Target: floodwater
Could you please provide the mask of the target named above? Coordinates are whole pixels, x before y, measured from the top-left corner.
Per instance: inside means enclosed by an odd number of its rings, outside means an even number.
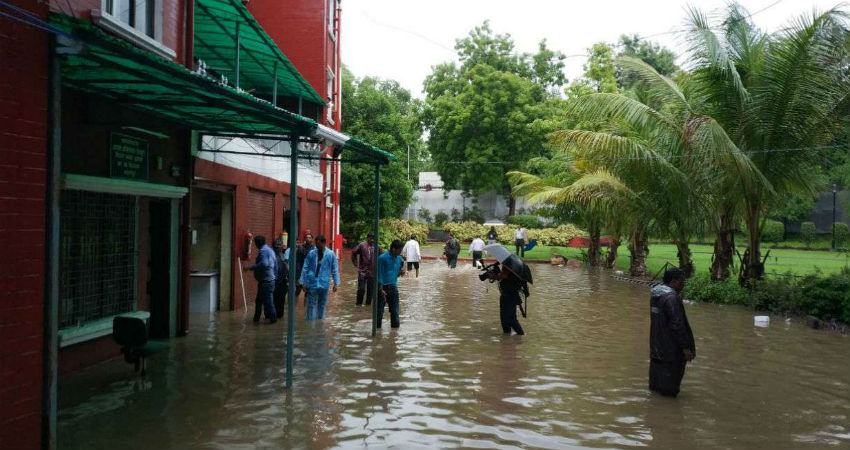
[[[679,399],[662,398],[647,392],[648,350],[648,288],[614,280],[606,274],[577,269],[536,265],[528,319],[521,319],[526,336],[502,336],[498,318],[498,288],[477,279],[477,271],[466,264],[451,272],[438,262],[424,262],[420,279],[401,279],[402,323],[400,330],[383,329],[374,340],[370,336],[370,310],[354,307],[355,273],[346,261],[343,289],[331,298],[325,322],[304,322],[302,304],[298,309],[294,390],[284,390],[285,324],[255,325],[242,312],[194,316],[189,337],[171,340],[170,351],[150,358],[144,384],[122,360],[109,361],[61,381],[58,441],[60,449],[173,448],[235,449],[264,448],[322,449],[331,448],[494,448],[498,449],[577,448],[847,448],[850,444],[850,338],[838,334],[814,330],[774,317],[768,328],[754,328],[750,310],[695,303],[686,307],[697,339],[697,359],[688,367]]]

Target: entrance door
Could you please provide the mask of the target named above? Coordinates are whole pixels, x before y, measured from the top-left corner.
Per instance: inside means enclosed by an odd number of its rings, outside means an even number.
[[[171,272],[172,210],[171,200],[150,199],[148,203],[149,207],[148,248],[147,275],[147,303],[150,309],[150,336],[154,338],[166,338],[170,336],[171,322],[175,320],[171,307]]]

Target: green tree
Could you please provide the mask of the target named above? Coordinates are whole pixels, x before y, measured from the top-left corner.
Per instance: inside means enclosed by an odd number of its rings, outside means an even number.
[[[620,52],[617,56],[629,56],[637,58],[645,62],[663,76],[670,77],[678,71],[675,55],[672,51],[654,42],[648,41],[635,34],[636,35],[621,35],[619,41]],[[632,74],[622,73],[617,73],[617,79],[620,85],[624,89],[631,89],[638,81],[637,77]]]
[[[812,167],[822,164],[823,153],[816,148],[832,143],[844,133],[850,108],[850,77],[847,69],[850,56],[846,13],[835,9],[798,18],[772,36],[753,26],[748,13],[739,5],[732,3],[724,20],[714,25],[700,10],[690,10],[688,37],[694,70],[692,76],[708,107],[707,112],[719,122],[736,147],[743,150],[769,183],[743,183],[738,189],[725,193],[730,203],[739,205],[748,232],[747,244],[739,279],[745,285],[763,277],[764,267],[760,251],[761,229],[771,210],[795,193],[815,195],[816,181],[809,177]]]
[[[471,31],[468,36],[456,42],[459,64],[447,63],[436,66],[425,81],[426,105],[425,123],[429,134],[428,147],[433,166],[440,175],[447,189],[460,189],[473,194],[495,191],[506,193],[511,189],[505,177],[506,171],[521,168],[530,158],[544,154],[544,138],[547,127],[540,123],[566,80],[563,74],[563,54],[547,49],[545,41],[541,41],[536,54],[515,53],[513,39],[507,34],[495,34],[486,22]],[[515,202],[511,198],[509,214],[513,214]]]
[[[614,58],[614,53],[612,49],[608,44],[602,42],[593,45],[588,51],[588,58],[583,67],[583,77],[569,84],[566,90],[566,94],[569,99],[573,99],[585,95],[593,93],[614,93],[619,91],[617,80],[615,75]]]
[[[426,149],[422,141],[421,102],[412,98],[409,92],[394,81],[368,77],[358,80],[344,67],[342,83],[342,118],[343,132],[358,137],[398,156],[399,160],[381,169],[381,193],[380,212],[382,217],[400,217],[409,204],[412,194],[412,186],[407,177],[407,150],[409,146],[411,162],[411,179],[417,179],[419,167],[426,155]],[[343,156],[341,187],[341,203],[346,206],[341,209],[341,230],[344,235],[357,237],[370,227],[373,208],[374,167],[369,165],[346,164]]]

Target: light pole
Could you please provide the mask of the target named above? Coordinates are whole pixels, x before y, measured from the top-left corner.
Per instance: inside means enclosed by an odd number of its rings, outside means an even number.
[[[832,250],[836,249],[835,225],[836,221],[836,201],[838,189],[837,188],[837,183],[833,183],[833,199],[832,218],[832,222],[831,226],[832,232]]]

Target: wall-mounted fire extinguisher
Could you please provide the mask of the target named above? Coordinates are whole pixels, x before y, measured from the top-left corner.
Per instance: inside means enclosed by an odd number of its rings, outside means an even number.
[[[243,255],[243,259],[248,260],[251,258],[252,248],[253,235],[250,231],[246,231],[243,239],[244,243],[242,255]]]

